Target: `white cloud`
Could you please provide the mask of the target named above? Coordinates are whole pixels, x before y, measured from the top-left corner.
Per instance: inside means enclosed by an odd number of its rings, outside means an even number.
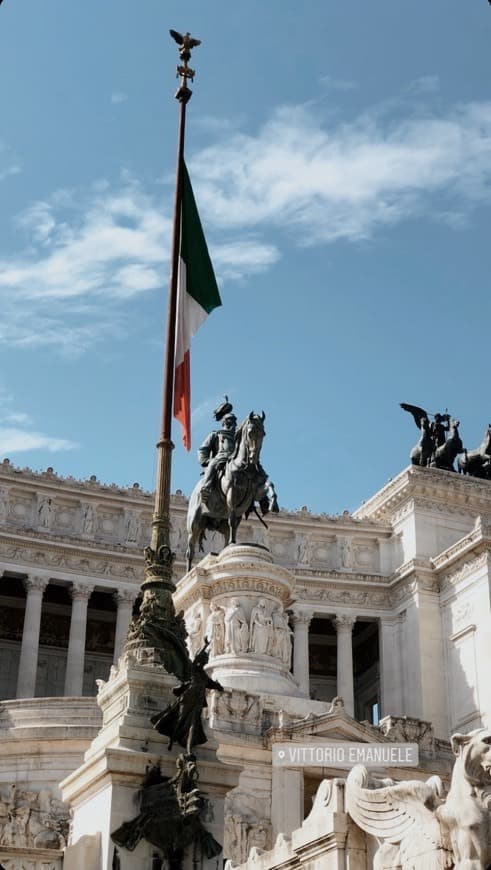
[[[111,102],[114,104],[120,104],[126,101],[127,101],[128,97],[126,93],[117,91],[111,94]]]
[[[353,242],[371,238],[380,229],[414,217],[439,221],[456,231],[469,221],[476,204],[491,200],[491,102],[460,105],[438,115],[422,107],[422,96],[438,87],[437,77],[427,76],[411,84],[404,97],[365,112],[350,122],[326,122],[316,106],[283,106],[254,134],[239,133],[231,126],[217,124],[215,145],[201,149],[191,161],[192,178],[219,282],[240,280],[272,268],[281,255],[276,239],[287,233],[286,245],[326,244],[341,239]],[[25,249],[17,254],[0,256],[0,342],[30,348],[44,345],[73,356],[106,339],[124,336],[129,330],[127,301],[166,285],[171,228],[172,193],[170,189],[163,209],[161,187],[156,183],[151,192],[125,172],[117,186],[102,178],[85,191],[59,190],[46,199],[31,203],[16,220],[25,238]]]
[[[437,92],[440,88],[440,80],[438,75],[426,75],[418,78],[411,82],[407,89],[408,93],[418,94],[431,93]]]
[[[66,439],[56,438],[37,432],[26,431],[18,428],[6,428],[0,427],[0,454],[4,455],[9,454],[42,449],[52,452],[58,452],[73,449],[79,445]]]
[[[320,84],[325,88],[332,90],[343,91],[352,90],[358,87],[357,83],[351,80],[339,79],[330,75],[325,75],[320,78]]]
[[[71,191],[57,191],[47,201],[35,201],[16,218],[16,224],[26,236],[27,247],[17,256],[0,258],[0,303],[2,307],[0,326],[0,342],[26,347],[50,346],[72,356],[79,354],[92,344],[108,337],[116,338],[126,333],[125,303],[131,298],[160,288],[167,283],[167,268],[172,226],[170,211],[172,199],[169,195],[167,212],[163,212],[161,198],[151,195],[134,179],[125,172],[117,189],[104,180],[94,183],[84,195]],[[270,267],[280,255],[275,247],[254,237],[226,239],[213,246],[213,231],[208,236],[218,277],[223,281],[242,278]]]
[[[478,200],[491,198],[491,103],[475,103],[455,108],[444,117],[422,116],[396,120],[368,113],[351,123],[341,123],[327,130],[320,118],[300,106],[282,107],[255,135],[235,134],[219,144],[205,149],[192,160],[192,168],[199,199],[208,221],[229,230],[272,227],[295,228],[300,243],[309,244],[344,239],[353,241],[369,238],[379,227],[424,213],[430,216],[443,214],[469,212]]]
[[[215,245],[211,248],[211,256],[217,275],[222,281],[237,280],[266,271],[279,260],[280,254],[275,246],[263,243],[257,239],[242,239]]]
[[[7,146],[7,145],[0,140],[0,182],[13,175],[19,174],[21,171],[21,167],[19,161],[13,156],[11,151]]]
[[[42,449],[52,452],[62,451],[76,448],[78,445],[74,442],[63,438],[55,437],[30,429],[31,419],[30,414],[12,409],[13,397],[1,383],[0,386],[0,455],[5,455]]]

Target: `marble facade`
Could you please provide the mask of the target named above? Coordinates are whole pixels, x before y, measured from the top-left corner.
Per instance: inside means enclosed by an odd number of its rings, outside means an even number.
[[[315,770],[272,769],[271,753],[274,742],[337,739],[372,741],[416,740],[423,759],[416,778],[436,772],[449,779],[451,733],[491,726],[491,688],[488,675],[491,658],[490,573],[491,533],[491,483],[432,469],[410,467],[349,516],[312,515],[306,508],[268,518],[268,531],[256,521],[240,525],[238,547],[219,553],[221,537],[208,539],[202,561],[184,574],[186,498],[179,492],[172,496],[172,545],[175,550],[176,608],[184,610],[192,652],[207,634],[211,641],[210,674],[225,686],[223,695],[211,693],[207,715],[210,743],[199,751],[205,787],[212,796],[213,831],[232,865],[255,859],[253,866],[275,866],[289,853],[287,867],[308,864],[313,847],[305,833],[311,798],[321,781]],[[24,866],[62,868],[66,832],[61,819],[70,804],[76,822],[64,863],[67,870],[81,866],[78,848],[88,870],[110,870],[112,857],[107,833],[116,818],[121,822],[150,757],[158,759],[165,743],[144,724],[159,692],[152,676],[121,668],[120,655],[143,574],[142,551],[150,525],[153,498],[136,484],[128,489],[56,476],[52,469],[40,474],[5,462],[0,465],[0,742],[0,865],[16,870]],[[360,849],[367,863],[367,841],[333,810],[333,828],[325,842],[352,844],[351,868]],[[38,819],[51,836],[49,856],[34,832]],[[105,844],[98,841],[100,818],[106,818]],[[151,854],[127,867],[145,870]],[[332,791],[329,801],[341,800],[342,785]],[[276,842],[275,860],[263,858]],[[49,799],[59,812],[46,815]],[[132,769],[122,768],[132,751]]]

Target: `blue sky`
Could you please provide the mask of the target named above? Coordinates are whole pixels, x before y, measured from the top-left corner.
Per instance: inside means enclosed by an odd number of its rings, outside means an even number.
[[[197,74],[189,110],[187,158],[224,305],[211,316],[192,344],[193,451],[186,455],[176,426],[172,488],[190,492],[199,472],[194,450],[210,429],[212,407],[228,392],[240,418],[253,408],[267,413],[263,463],[276,483],[281,506],[331,513],[354,508],[405,466],[418,431],[397,405],[401,400],[459,416],[464,444],[475,448],[491,418],[488,385],[490,302],[489,236],[491,193],[491,9],[485,0],[379,0],[370,4],[357,0],[250,0],[246,2],[150,0],[5,0],[0,9],[0,455],[37,469],[53,466],[60,473],[152,488],[158,434],[176,136],[176,47],[168,35],[169,27],[190,31],[204,43],[192,55]]]

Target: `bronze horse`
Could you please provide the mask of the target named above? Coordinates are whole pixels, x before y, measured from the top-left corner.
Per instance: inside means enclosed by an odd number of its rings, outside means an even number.
[[[450,433],[445,443],[437,447],[434,451],[431,463],[431,466],[450,471],[455,471],[454,462],[458,454],[462,453],[463,449],[463,444],[459,434],[459,428],[460,422],[457,420],[451,420],[450,425]]]
[[[460,473],[474,476],[480,478],[489,479],[491,476],[491,423],[486,430],[482,443],[479,448],[470,451],[464,450],[463,455],[458,458],[458,469]]]
[[[433,439],[431,433],[430,422],[426,416],[421,418],[419,425],[421,432],[421,436],[417,445],[411,450],[410,457],[411,463],[414,465],[425,466],[425,467],[430,465],[433,449]]]
[[[202,480],[198,482],[192,493],[189,504],[187,518],[188,545],[187,550],[187,570],[191,568],[197,544],[202,550],[202,544],[207,530],[220,532],[229,544],[236,543],[236,531],[243,515],[248,516],[255,508],[255,503],[258,502],[263,515],[269,511],[278,512],[277,497],[272,483],[259,462],[260,453],[265,432],[264,425],[265,415],[263,411],[261,415],[251,412],[236,431],[234,452],[227,462],[217,485],[204,503],[201,497]]]

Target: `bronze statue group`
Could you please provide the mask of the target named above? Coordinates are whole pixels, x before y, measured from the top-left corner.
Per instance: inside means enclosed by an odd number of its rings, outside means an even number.
[[[486,429],[482,443],[479,447],[473,450],[467,450],[464,446],[459,433],[459,420],[454,419],[447,413],[428,414],[425,410],[417,406],[401,403],[401,407],[412,415],[417,427],[421,433],[419,441],[411,451],[410,458],[413,465],[437,468],[449,471],[458,471],[463,474],[483,479],[491,479],[491,423]],[[454,466],[457,458],[457,470]]]

